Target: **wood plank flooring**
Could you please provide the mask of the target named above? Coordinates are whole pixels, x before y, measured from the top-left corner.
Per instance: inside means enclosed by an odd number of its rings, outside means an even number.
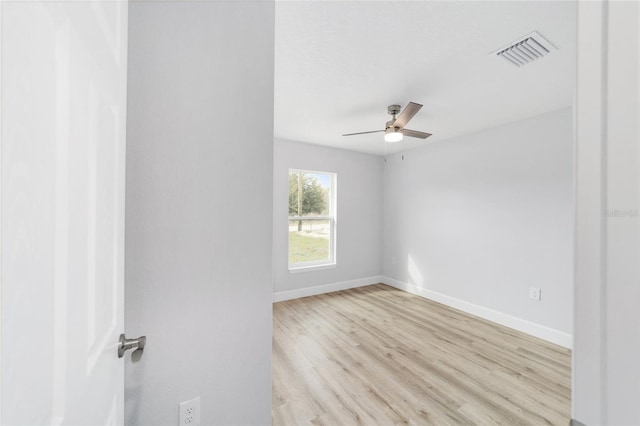
[[[275,303],[274,309],[272,421],[274,425],[390,425],[395,424],[568,425],[570,417],[570,400],[571,364],[569,350],[461,312],[426,299],[380,284],[340,292]]]

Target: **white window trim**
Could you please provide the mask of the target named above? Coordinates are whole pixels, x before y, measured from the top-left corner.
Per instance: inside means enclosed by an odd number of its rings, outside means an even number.
[[[323,264],[304,266],[289,267],[289,273],[294,274],[314,271],[328,269],[332,269],[336,267],[336,263],[323,263]]]
[[[336,189],[337,185],[337,174],[334,172],[305,170],[291,168],[287,173],[298,172],[331,175],[331,180],[330,189],[331,193],[330,202],[330,214],[319,216],[288,216],[288,221],[305,220],[329,220],[330,224],[330,255],[328,260],[322,260],[310,262],[288,263],[288,269],[290,273],[297,273],[314,271],[318,270],[335,268],[337,263],[336,249],[337,233],[337,213],[337,193]],[[287,260],[288,258],[288,252],[289,248],[287,246]]]

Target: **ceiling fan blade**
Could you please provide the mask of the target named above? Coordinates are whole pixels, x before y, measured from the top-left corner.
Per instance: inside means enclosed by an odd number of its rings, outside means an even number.
[[[406,136],[418,138],[425,139],[432,135],[433,134],[407,129],[401,129],[401,133]]]
[[[422,107],[423,105],[412,102],[409,103],[396,119],[392,126],[396,127],[403,128],[411,119]]]
[[[374,133],[385,132],[385,130],[377,130],[375,131],[360,132],[356,133],[344,134],[341,136],[349,136],[356,135],[367,134]]]

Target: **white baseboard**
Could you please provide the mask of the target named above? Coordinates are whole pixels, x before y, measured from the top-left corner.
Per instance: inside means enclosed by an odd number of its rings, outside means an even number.
[[[364,278],[315,286],[287,291],[275,292],[273,295],[273,302],[277,302],[294,299],[311,296],[348,289],[381,283],[383,282],[383,276],[373,276]]]
[[[381,282],[396,288],[434,301],[499,324],[551,342],[566,348],[572,349],[573,343],[572,335],[497,311],[452,297],[430,290],[418,287],[412,284],[406,283],[384,276],[382,276]]]

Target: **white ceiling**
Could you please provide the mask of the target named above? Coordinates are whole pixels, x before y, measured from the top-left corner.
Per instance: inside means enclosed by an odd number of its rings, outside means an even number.
[[[375,154],[384,154],[383,133],[345,137],[342,133],[348,133],[381,129],[390,117],[386,111],[389,104],[401,104],[403,108],[410,100],[424,105],[406,128],[434,133],[428,140],[406,138],[401,143],[387,144],[387,152],[397,152],[569,106],[573,103],[576,19],[576,2],[558,1],[276,1],[275,90],[275,112],[274,133],[276,138],[325,145]],[[546,57],[519,68],[489,53],[536,29],[559,49]]]

